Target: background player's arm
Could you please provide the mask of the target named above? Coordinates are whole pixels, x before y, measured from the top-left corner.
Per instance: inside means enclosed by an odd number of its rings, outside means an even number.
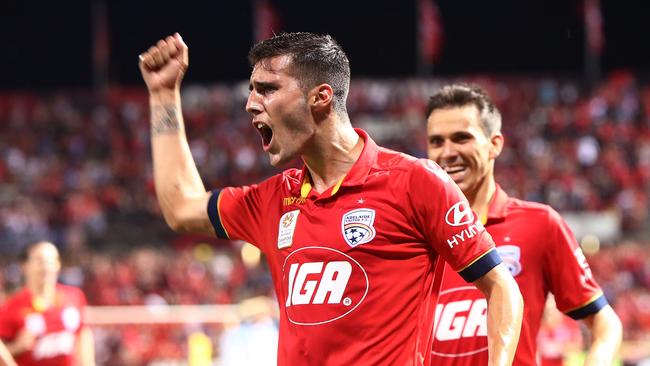
[[[620,320],[614,311],[611,306],[607,305],[594,314],[588,316],[582,320],[591,331],[591,343],[587,357],[585,361],[585,366],[611,365],[619,349],[622,337],[622,326]]]
[[[169,226],[176,231],[214,233],[206,209],[210,194],[205,189],[190,151],[186,136],[181,109],[180,87],[183,76],[188,66],[188,48],[177,33],[158,42],[141,55],[139,66],[149,92],[151,115],[151,141],[152,145],[154,178],[157,197],[165,219]]]
[[[17,365],[14,359],[11,354],[2,341],[0,341],[0,366],[17,366]]]
[[[585,298],[591,298],[603,293],[593,277],[587,260],[569,227],[556,211],[551,210],[549,216],[549,242],[545,246],[546,250],[545,261],[545,272],[549,274],[549,286],[555,297],[558,309],[574,309],[574,310],[567,314],[575,319],[581,319],[591,332],[591,343],[585,364],[589,366],[598,365],[611,365],[620,345],[622,336],[622,326],[618,317],[603,297],[598,302],[604,301],[604,305],[599,305],[594,302],[588,306],[602,306],[595,310],[585,309],[592,313],[583,317],[579,314],[574,314],[575,306],[584,303]],[[583,306],[578,313],[585,310]]]
[[[6,347],[12,356],[16,356],[22,353],[31,349],[35,343],[36,336],[24,328],[21,328],[18,332],[15,338],[11,341],[6,343]]]
[[[76,359],[77,365],[82,366],[95,366],[94,338],[92,331],[89,327],[84,326],[80,331],[79,338],[77,342],[75,351],[76,355]]]
[[[511,365],[514,357],[520,334],[523,311],[523,301],[518,287],[505,265],[499,264],[473,283],[484,294],[488,305],[487,316],[489,359],[489,365],[493,366],[502,365]]]

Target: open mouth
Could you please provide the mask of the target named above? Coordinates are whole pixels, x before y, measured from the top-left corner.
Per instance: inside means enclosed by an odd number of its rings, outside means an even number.
[[[271,128],[267,125],[261,122],[255,122],[254,125],[256,129],[259,133],[262,139],[263,145],[265,147],[269,146],[271,142],[273,136],[273,132]]]

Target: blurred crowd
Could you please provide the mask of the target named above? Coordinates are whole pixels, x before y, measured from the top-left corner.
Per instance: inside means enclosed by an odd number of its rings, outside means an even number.
[[[173,236],[163,223],[155,198],[152,176],[147,99],[144,89],[113,88],[102,93],[68,90],[39,93],[0,92],[0,251],[3,261],[0,274],[1,299],[20,282],[17,264],[12,260],[25,244],[45,237],[58,244],[68,261],[62,280],[83,287],[92,305],[179,304],[229,304],[256,295],[272,295],[272,286],[264,265],[246,266],[241,257],[241,244],[201,237]],[[649,235],[650,173],[650,86],[630,73],[618,72],[591,89],[572,79],[534,77],[470,77],[461,81],[479,84],[488,91],[502,113],[506,146],[496,168],[498,181],[512,195],[549,204],[560,211],[614,211],[619,215],[625,238],[640,238]],[[188,86],[183,89],[184,114],[192,152],[207,187],[254,183],[278,171],[270,166],[260,146],[260,139],[243,108],[249,90],[246,82],[230,85]],[[426,155],[424,112],[428,95],[446,83],[459,80],[360,80],[353,82],[347,105],[353,125],[366,129],[379,144],[422,157]],[[650,264],[649,244],[622,240],[606,246],[590,258],[593,270],[624,323],[627,340],[641,341],[650,339]],[[107,364],[141,364],[160,352],[174,356],[184,352],[182,339],[192,330],[181,326],[162,326],[143,333],[139,327],[103,328],[98,336],[105,348],[97,351]],[[215,325],[206,332],[217,339],[221,326]],[[117,361],[117,356],[134,362]]]
[[[87,92],[64,91],[39,94],[17,92],[0,94],[0,252],[11,252],[33,238],[50,237],[71,247],[135,240],[158,241],[164,233],[153,191],[147,101],[143,88],[131,90],[114,88],[100,95]],[[623,227],[629,234],[647,229],[650,183],[650,87],[628,73],[615,74],[595,88],[586,88],[577,81],[544,78],[482,77],[463,79],[479,84],[489,91],[503,115],[506,147],[497,164],[498,179],[507,191],[525,199],[549,203],[559,211],[614,210],[620,213]],[[243,108],[248,91],[246,83],[232,85],[188,86],[183,92],[184,112],[192,152],[207,186],[238,185],[258,181],[277,171],[269,165],[260,146],[260,139]],[[424,113],[428,95],[450,80],[356,80],[351,87],[348,105],[352,124],[367,129],[379,143],[421,157],[425,156]],[[141,230],[122,230],[119,223],[136,224]]]
[[[274,294],[269,272],[263,262],[245,263],[241,254],[242,243],[221,246],[210,242],[207,238],[194,237],[188,239],[189,245],[183,249],[161,247],[151,248],[145,247],[124,251],[105,252],[89,251],[64,252],[64,261],[60,281],[83,289],[90,305],[194,305],[199,304],[220,305],[231,304],[262,296],[269,298]],[[207,335],[212,341],[218,356],[221,336],[232,324],[152,324],[138,325],[131,315],[123,314],[123,324],[119,324],[93,327],[96,347],[96,357],[99,365],[118,365],[139,366],[148,365],[157,360],[181,360],[187,358],[189,337],[198,332]],[[3,260],[0,264],[0,304],[13,291],[21,285],[20,263]],[[250,308],[239,314],[245,320],[260,310]]]

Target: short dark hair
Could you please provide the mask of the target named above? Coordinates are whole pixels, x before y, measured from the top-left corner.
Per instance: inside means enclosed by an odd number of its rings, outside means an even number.
[[[501,115],[489,96],[483,89],[475,85],[458,83],[450,85],[444,87],[429,98],[426,115],[427,120],[434,110],[474,105],[479,113],[481,122],[481,126],[486,136],[490,137],[495,133],[501,132]]]
[[[329,84],[334,92],[333,100],[335,109],[342,112],[346,111],[345,105],[349,89],[350,79],[350,67],[348,58],[340,45],[329,35],[319,35],[306,32],[296,32],[294,33],[282,33],[254,45],[249,52],[248,57],[251,66],[255,66],[259,61],[273,57],[287,55],[291,56],[291,72],[299,81],[302,88],[307,90],[323,83]]]

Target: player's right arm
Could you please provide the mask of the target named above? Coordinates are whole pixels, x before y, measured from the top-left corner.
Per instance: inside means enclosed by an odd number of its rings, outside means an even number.
[[[17,356],[23,353],[32,349],[36,341],[36,336],[25,328],[21,328],[18,332],[14,338],[14,339],[6,343],[5,344],[7,349],[11,356]]]
[[[489,365],[493,366],[500,365],[511,365],[515,354],[519,338],[523,313],[523,301],[517,284],[503,262],[472,283],[484,294],[487,301],[487,318]]]
[[[180,87],[183,77],[188,66],[188,48],[177,33],[159,41],[140,56],[139,67],[148,89],[151,115],[151,138],[155,187],[158,201],[166,221],[173,230],[185,232],[200,232],[214,234],[206,209],[210,196],[203,184],[190,151],[185,132],[181,108]]]
[[[2,364],[2,366],[17,366],[17,365],[13,357],[2,341],[0,341],[0,361]]]

